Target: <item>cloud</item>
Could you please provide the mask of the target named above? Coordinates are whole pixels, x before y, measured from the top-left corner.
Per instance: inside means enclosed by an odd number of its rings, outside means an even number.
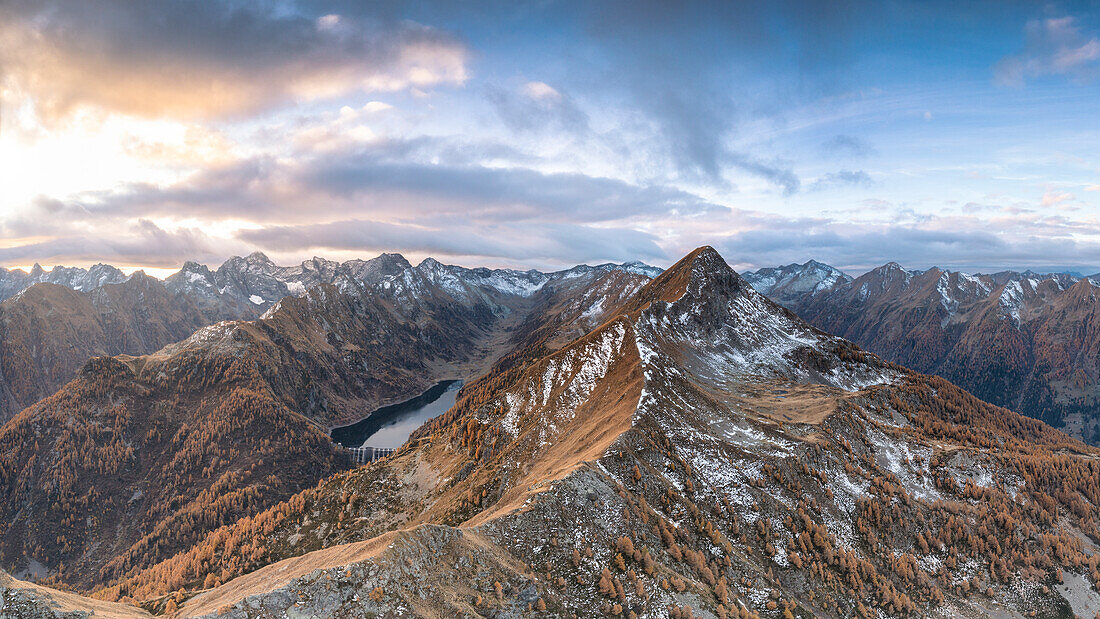
[[[7,264],[25,264],[31,262],[41,262],[47,264],[88,264],[98,262],[155,267],[176,267],[185,260],[195,260],[207,263],[217,263],[241,248],[239,243],[213,237],[198,228],[184,228],[168,231],[148,220],[141,219],[126,223],[115,223],[99,227],[91,226],[75,227],[65,230],[54,230],[62,235],[0,248],[0,262]]]
[[[838,154],[856,157],[866,157],[875,154],[876,151],[870,143],[858,137],[849,135],[838,134],[822,142],[820,149],[827,154]]]
[[[1052,76],[1066,77],[1079,81],[1088,81],[1100,75],[1100,39],[1082,32],[1075,18],[1071,16],[1029,21],[1025,29],[1025,47],[1021,53],[1003,58],[994,68],[994,82],[1003,86],[1022,87],[1030,79]]]
[[[561,129],[573,134],[586,134],[589,130],[589,117],[569,94],[542,82],[527,82],[517,90],[511,91],[495,86],[486,87],[486,96],[505,125],[517,132],[528,132]]]
[[[408,140],[385,140],[283,157],[257,156],[201,170],[172,184],[132,183],[113,190],[89,192],[64,199],[43,197],[29,207],[0,218],[0,237],[30,240],[8,250],[9,260],[38,259],[79,261],[100,250],[106,258],[135,254],[123,261],[132,265],[138,259],[160,264],[171,254],[181,261],[228,246],[238,253],[248,246],[287,251],[316,247],[322,250],[401,249],[403,243],[448,255],[474,255],[511,260],[570,260],[584,255],[610,258],[662,256],[662,249],[644,227],[646,221],[680,220],[727,214],[731,209],[670,186],[633,184],[617,179],[574,173],[548,173],[521,166],[489,167],[467,163],[485,159],[485,154],[506,155],[493,146],[424,137]],[[164,242],[152,241],[153,229],[131,227],[139,219],[170,231]],[[180,229],[207,229],[211,236],[193,236],[194,248],[188,250]]]
[[[1062,216],[1050,216],[1035,212],[1003,212],[999,215],[986,212],[944,216],[926,214],[906,220],[895,218],[886,222],[821,219],[796,221],[774,214],[772,223],[763,213],[746,223],[738,231],[710,240],[731,262],[764,266],[802,262],[811,258],[845,269],[858,272],[894,260],[914,268],[943,267],[962,268],[974,265],[1036,265],[1056,263],[1090,268],[1100,263],[1100,222],[1091,219],[1075,220]]]
[[[562,94],[556,89],[543,82],[528,82],[523,86],[522,91],[524,95],[533,100],[540,101],[562,101]]]
[[[329,216],[342,213],[370,213],[372,218],[403,219],[457,217],[475,217],[485,221],[575,222],[598,223],[634,218],[673,215],[690,216],[728,212],[729,208],[704,200],[694,194],[664,185],[635,185],[621,180],[574,173],[546,173],[523,167],[488,167],[464,162],[480,160],[477,145],[451,152],[452,144],[444,139],[383,140],[296,158],[257,157],[203,170],[180,182],[165,186],[137,182],[115,191],[93,193],[70,200],[72,208],[91,215],[185,217],[250,220],[262,223]]]
[[[285,252],[324,251],[405,251],[441,256],[460,256],[501,259],[513,262],[546,261],[560,263],[575,263],[583,261],[664,260],[669,257],[650,234],[631,229],[594,227],[574,224],[550,224],[536,227],[507,224],[490,225],[459,223],[436,226],[413,225],[356,219],[320,224],[309,224],[297,226],[275,226],[241,231],[238,237],[251,245],[272,251]]]
[[[590,3],[570,8],[585,27],[588,44],[598,50],[585,82],[591,92],[627,108],[629,122],[638,123],[640,131],[654,137],[642,147],[653,150],[654,165],[674,171],[675,180],[727,189],[744,173],[765,180],[786,196],[797,192],[802,185],[792,165],[769,154],[769,145],[755,144],[756,128],[785,124],[787,114],[804,103],[836,91],[848,77],[844,70],[858,37],[847,36],[856,25],[881,18],[879,8],[844,2],[832,3],[779,2],[775,3],[677,3],[647,1]]]
[[[802,182],[795,172],[782,161],[776,160],[770,162],[761,160],[749,154],[733,152],[727,152],[721,159],[724,163],[741,170],[751,173],[768,181],[782,189],[783,195],[791,195],[799,191]]]
[[[132,115],[206,119],[245,114],[296,101],[323,99],[351,92],[376,92],[463,84],[467,78],[468,51],[463,43],[439,30],[382,15],[348,17],[329,14],[307,15],[273,3],[182,0],[148,3],[109,0],[93,3],[28,0],[14,0],[0,4],[0,65],[3,69],[2,86],[32,99],[40,115],[47,119],[65,115],[83,105]]]
[[[1041,205],[1044,207],[1052,207],[1067,202],[1075,200],[1075,196],[1071,193],[1050,189],[1048,189],[1044,194],[1041,200]]]
[[[852,171],[846,170],[835,172],[827,173],[816,179],[808,188],[809,191],[818,191],[830,188],[842,186],[858,186],[867,187],[871,186],[875,183],[870,176],[863,170]]]

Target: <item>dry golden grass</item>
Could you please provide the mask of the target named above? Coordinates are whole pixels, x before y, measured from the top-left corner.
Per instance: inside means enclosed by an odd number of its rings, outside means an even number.
[[[83,611],[91,614],[96,617],[101,617],[109,619],[131,619],[152,617],[145,610],[129,605],[84,597],[79,595],[58,590],[19,580],[0,570],[0,586],[8,588],[29,590],[42,597],[47,598],[58,605],[54,607],[55,611],[66,612]]]

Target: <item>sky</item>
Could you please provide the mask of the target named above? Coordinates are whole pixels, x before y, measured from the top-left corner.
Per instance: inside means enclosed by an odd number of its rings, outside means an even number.
[[[317,255],[341,261],[391,251],[471,266],[555,268],[585,262],[640,260],[665,267],[698,245],[713,245],[739,270],[815,259],[855,273],[894,260],[910,268],[1100,270],[1100,3],[1009,2],[476,2],[164,1],[160,2],[4,0],[0,4],[0,266],[111,264],[165,274],[190,259],[216,266],[229,256],[259,251],[286,265]]]

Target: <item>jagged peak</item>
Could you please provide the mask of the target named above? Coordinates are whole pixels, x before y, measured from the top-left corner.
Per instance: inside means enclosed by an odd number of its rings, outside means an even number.
[[[419,269],[438,269],[444,267],[445,265],[439,261],[432,257],[427,257],[418,264],[416,268]]]
[[[698,294],[706,286],[724,280],[730,283],[742,283],[741,278],[725,261],[719,253],[711,246],[704,246],[694,250],[671,266],[643,287],[625,309],[629,312],[634,312],[642,309],[653,301],[657,300],[671,302],[678,300],[690,291]],[[743,288],[752,289],[746,283]]]
[[[88,270],[88,272],[103,271],[116,272],[121,273],[121,270],[115,267],[116,266],[100,262],[91,266]]]
[[[182,272],[202,272],[207,273],[211,270],[205,265],[192,260],[187,260],[182,266],[180,270]]]
[[[403,268],[411,268],[411,264],[402,254],[395,252],[385,252],[368,261],[369,262],[379,261],[380,263],[393,264],[399,265]]]
[[[890,261],[865,273],[857,279],[859,280],[870,279],[880,279],[891,280],[901,278],[908,279],[921,274],[923,271],[907,269],[895,261]]]

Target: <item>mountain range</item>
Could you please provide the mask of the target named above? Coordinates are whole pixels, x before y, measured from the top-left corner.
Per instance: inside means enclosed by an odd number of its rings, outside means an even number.
[[[384,278],[408,271],[409,276],[394,286],[415,286],[427,278],[439,285],[467,286],[466,296],[477,295],[490,312],[502,311],[490,297],[502,295],[525,296],[554,280],[591,270],[600,273],[614,268],[651,276],[660,270],[641,264],[585,266],[550,274],[533,271],[474,269],[446,266],[429,259],[414,269],[400,254],[384,254],[372,260],[353,260],[343,263],[316,258],[292,267],[277,266],[260,252],[244,257],[232,257],[214,271],[191,261],[162,281],[137,272],[127,277],[115,267],[99,264],[87,270],[73,267],[57,267],[47,272],[37,265],[29,272],[0,270],[0,367],[0,423],[58,389],[71,379],[89,357],[104,355],[145,355],[187,337],[198,328],[226,320],[255,319],[286,297],[304,296],[307,289],[326,283],[342,290],[373,286]]]
[[[28,617],[95,611],[98,616],[509,616],[763,617],[947,615],[952,616],[1086,616],[1100,609],[1099,451],[1042,422],[983,401],[941,377],[915,372],[820,329],[759,292],[707,246],[660,273],[634,265],[583,267],[547,274],[462,269],[427,260],[414,268],[391,254],[361,264],[370,277],[330,279],[274,302],[259,319],[218,322],[149,355],[97,357],[82,365],[77,378],[0,427],[0,487],[4,489],[2,566],[22,577],[31,564],[48,575],[37,584],[0,579],[0,601]],[[380,405],[417,394],[439,378],[464,378],[455,406],[418,430],[396,454],[356,467],[326,436],[327,427],[369,414]]]
[[[1012,271],[974,275],[935,268],[924,271],[908,270],[893,262],[876,268],[854,279],[829,266],[811,261],[747,273],[744,277],[761,291],[819,328],[848,339],[892,362],[944,377],[989,402],[1009,408],[1064,429],[1070,435],[1096,444],[1100,437],[1100,278]]]

